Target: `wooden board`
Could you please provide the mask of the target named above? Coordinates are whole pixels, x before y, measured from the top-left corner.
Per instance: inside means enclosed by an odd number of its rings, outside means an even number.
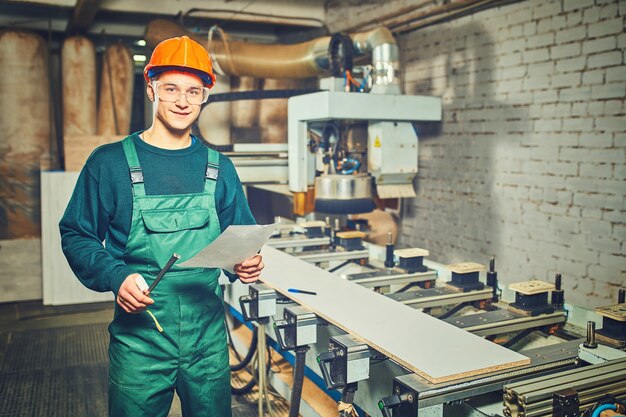
[[[323,221],[318,220],[316,221],[308,221],[300,223],[298,225],[305,228],[314,227],[325,227],[326,225],[327,224]]]
[[[364,232],[356,231],[345,231],[343,232],[338,232],[336,233],[336,237],[338,237],[342,239],[347,239],[360,238],[362,239],[366,237],[366,235]]]
[[[121,140],[125,136],[113,135],[67,135],[63,137],[64,141],[65,170],[69,172],[76,172],[81,170],[88,158],[95,149],[100,146],[106,144]]]
[[[312,311],[320,317],[347,332],[408,369],[433,383],[440,383],[528,364],[530,360],[524,356],[469,333],[405,305],[311,265],[276,249],[265,246],[262,252],[266,266],[262,275],[262,281],[280,293]],[[288,292],[288,287],[318,292],[316,296]]]
[[[481,264],[470,262],[463,262],[465,263],[460,263],[448,265],[448,268],[453,272],[459,274],[464,274],[483,271],[485,268],[485,266]]]
[[[596,312],[600,315],[606,317],[619,321],[626,321],[626,304],[618,304],[596,308]]]
[[[509,289],[520,293],[526,295],[530,295],[537,294],[554,290],[555,288],[554,284],[553,284],[538,280],[531,280],[533,281],[528,281],[513,283],[509,285]]]
[[[398,249],[394,251],[394,254],[400,258],[404,258],[423,257],[429,256],[429,251],[424,249],[418,248],[407,248],[405,249]]]

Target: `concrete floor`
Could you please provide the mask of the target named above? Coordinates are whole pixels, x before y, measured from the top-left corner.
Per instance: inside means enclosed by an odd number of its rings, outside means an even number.
[[[70,415],[89,417],[106,417],[107,359],[108,335],[106,328],[113,315],[113,307],[110,302],[104,303],[64,306],[43,306],[40,301],[0,304],[0,417],[53,416],[66,417]],[[257,416],[257,392],[255,388],[251,393],[241,396],[232,396],[233,417]],[[273,408],[277,417],[288,415],[288,404],[283,398],[272,395]],[[181,417],[180,403],[176,397],[168,417]],[[233,375],[233,384],[241,387],[242,381],[239,375]]]

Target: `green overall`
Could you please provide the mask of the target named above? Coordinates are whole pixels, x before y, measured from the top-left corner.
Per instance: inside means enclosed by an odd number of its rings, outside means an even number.
[[[164,329],[160,333],[149,313],[127,314],[117,303],[114,319],[110,326],[109,413],[110,417],[167,417],[175,389],[181,400],[183,417],[231,417],[230,371],[221,293],[218,283],[219,269],[181,268],[175,265],[150,294],[155,303],[148,308]],[[209,149],[204,191],[196,194],[166,195],[146,195],[140,166],[133,140],[127,137],[123,142],[124,151],[130,168],[133,196],[132,222],[124,259],[129,267],[144,277],[149,285],[174,252],[182,255],[179,264],[192,257],[221,233],[214,198],[218,169],[219,153]]]

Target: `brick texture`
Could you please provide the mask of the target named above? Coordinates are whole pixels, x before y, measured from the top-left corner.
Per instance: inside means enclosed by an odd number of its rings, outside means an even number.
[[[624,14],[619,0],[530,0],[492,9],[399,36],[402,63],[401,76],[405,93],[443,97],[443,122],[438,130],[421,124],[419,171],[416,183],[417,198],[403,202],[401,245],[428,248],[432,259],[445,263],[472,261],[485,263],[494,255],[503,284],[534,278],[552,281],[556,272],[562,273],[568,303],[589,307],[615,302],[618,288],[626,285],[626,120],[625,108],[626,82]],[[377,5],[364,1],[361,6],[343,7],[329,3],[326,21],[333,32],[383,14]],[[386,1],[385,12],[407,6],[410,1]]]

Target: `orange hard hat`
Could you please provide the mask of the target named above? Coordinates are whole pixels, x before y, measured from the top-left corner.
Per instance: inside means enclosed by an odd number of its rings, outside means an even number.
[[[149,61],[144,70],[144,77],[148,83],[150,79],[160,73],[173,70],[189,72],[201,78],[205,86],[210,88],[214,86],[215,82],[215,76],[213,72],[211,60],[207,50],[198,43],[186,36],[167,39],[159,43],[155,48]]]

